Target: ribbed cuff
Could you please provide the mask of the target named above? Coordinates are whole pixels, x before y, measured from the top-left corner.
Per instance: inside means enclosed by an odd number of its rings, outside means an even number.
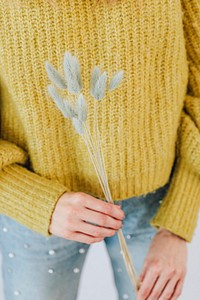
[[[17,164],[12,164],[3,168],[0,173],[0,207],[1,213],[6,215],[14,219],[23,225],[47,237],[52,235],[49,231],[49,227],[54,209],[59,198],[63,193],[68,191],[67,187],[63,185],[56,180],[52,180],[48,179],[28,170],[25,168]]]
[[[161,204],[154,217],[150,220],[150,224],[157,229],[161,227],[166,229],[179,236],[186,240],[187,242],[191,242],[193,237],[196,226],[197,226],[198,216],[200,205],[200,176],[189,168],[184,162],[184,160],[177,160],[176,165],[172,179],[166,195],[165,196]]]

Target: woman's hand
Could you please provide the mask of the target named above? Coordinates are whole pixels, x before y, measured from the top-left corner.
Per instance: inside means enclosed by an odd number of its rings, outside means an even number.
[[[144,263],[141,273],[139,278],[142,283],[140,288],[138,292],[136,300],[167,300],[165,299],[176,300],[181,295],[184,279],[186,274],[187,258],[187,242],[183,239],[167,230],[162,228],[161,227],[153,238],[146,257]]]
[[[107,236],[113,236],[120,227],[121,227],[124,216],[123,210],[117,205],[98,199],[87,194],[82,192],[65,192],[59,199],[54,210],[49,228],[49,232],[55,235],[66,239],[73,240],[89,244],[103,240]],[[88,224],[87,222],[91,222],[97,224],[97,225]]]

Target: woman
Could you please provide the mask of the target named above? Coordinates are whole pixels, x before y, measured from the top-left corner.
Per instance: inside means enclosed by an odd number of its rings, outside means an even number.
[[[200,6],[198,0],[166,1],[143,1],[121,0],[111,3],[101,1],[96,4],[93,0],[29,0],[2,0],[0,4],[0,44],[1,124],[1,156],[0,189],[2,269],[5,299],[12,300],[17,296],[21,299],[55,300],[76,299],[81,270],[90,244],[104,240],[110,256],[119,299],[170,299],[175,300],[181,294],[187,266],[187,242],[191,242],[197,222],[200,187],[200,158],[199,154],[200,138],[200,72],[199,68],[200,48]],[[78,58],[81,66],[83,92],[89,108],[88,125],[94,126],[93,100],[90,94],[90,74],[93,67],[98,64],[101,70],[106,71],[109,79],[119,70],[124,70],[124,78],[118,89],[105,95],[105,99],[99,104],[99,124],[109,185],[115,204],[107,203],[98,180],[82,139],[78,136],[68,120],[64,118],[47,93],[48,78],[44,62],[49,61],[58,69],[67,50]],[[125,268],[116,233],[123,223],[128,246],[140,277],[142,285],[136,298]],[[67,93],[68,98],[73,99],[73,94]]]

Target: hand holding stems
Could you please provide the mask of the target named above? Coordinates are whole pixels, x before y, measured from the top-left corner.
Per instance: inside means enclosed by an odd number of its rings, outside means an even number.
[[[90,84],[90,94],[94,97],[95,101],[94,111],[95,115],[95,122],[94,127],[95,139],[93,139],[90,130],[87,125],[87,114],[88,114],[86,102],[84,96],[81,92],[82,88],[81,71],[80,65],[77,58],[68,51],[64,54],[63,66],[65,77],[61,76],[57,70],[47,61],[45,63],[46,70],[49,78],[55,85],[48,85],[48,90],[49,94],[65,118],[70,118],[77,133],[82,136],[94,167],[103,192],[107,201],[114,204],[110,191],[107,177],[101,142],[99,129],[98,128],[98,119],[96,103],[104,98],[107,88],[107,75],[105,71],[101,74],[100,68],[96,66],[92,69]],[[126,242],[121,229],[120,228],[117,232],[125,264],[131,281],[137,293],[140,286],[139,279],[133,266]],[[108,87],[108,92],[116,89],[122,80],[124,71],[122,70],[117,72],[110,81]],[[64,90],[68,89],[69,92],[74,95],[79,94],[74,105],[67,99],[62,97],[57,90],[56,87]]]
[[[82,192],[66,192],[60,196],[57,202],[54,210],[52,216],[49,228],[50,233],[63,238],[89,244],[102,241],[106,237],[115,235],[117,230],[121,227],[124,216],[123,210],[117,205],[115,205],[101,201],[92,196]]]

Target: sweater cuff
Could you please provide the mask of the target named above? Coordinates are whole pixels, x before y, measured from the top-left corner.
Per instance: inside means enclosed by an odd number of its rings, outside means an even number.
[[[23,225],[36,232],[48,237],[52,235],[49,231],[49,227],[52,215],[58,199],[63,193],[68,191],[67,187],[63,185],[56,180],[51,180],[32,172],[18,164],[14,163],[3,168],[0,173],[0,207],[1,213],[6,215],[14,219]]]
[[[196,173],[182,160],[177,159],[176,163],[176,167],[167,192],[159,208],[154,216],[150,221],[150,224],[157,229],[161,227],[166,229],[179,236],[186,240],[187,242],[191,242],[193,237],[194,232],[197,225],[199,209],[200,207],[200,175]]]

